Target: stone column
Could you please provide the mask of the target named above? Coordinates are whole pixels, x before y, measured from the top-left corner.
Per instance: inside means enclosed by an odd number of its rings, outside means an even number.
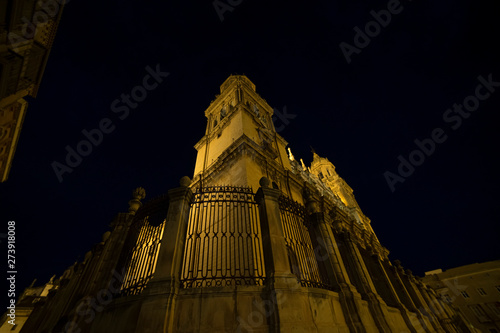
[[[370,312],[379,331],[382,332],[392,332],[386,318],[388,315],[385,303],[377,293],[369,272],[359,251],[358,246],[353,239],[351,232],[343,232],[343,239],[347,249],[346,253],[351,257],[355,272],[359,276],[361,284],[359,292],[364,296],[368,303]]]
[[[149,281],[142,295],[143,300],[136,328],[136,332],[157,332],[172,331],[173,320],[175,305],[175,300],[180,284],[182,261],[187,230],[190,206],[194,196],[189,186],[191,181],[188,177],[183,177],[180,182],[180,187],[168,191],[169,199],[169,207],[155,271],[153,278]]]
[[[417,288],[420,290],[421,294],[428,306],[435,316],[439,321],[446,332],[453,333],[457,332],[457,331],[453,324],[450,318],[437,299],[435,299],[428,293],[427,288],[423,283],[420,278],[417,277],[415,280]]]
[[[378,255],[375,254],[371,257],[376,261],[376,265],[379,269],[381,275],[385,279],[391,295],[393,299],[401,313],[402,317],[407,325],[407,326],[412,333],[418,333],[413,324],[410,317],[409,318],[408,310],[401,301],[398,295],[390,278],[387,273],[385,268]]]
[[[259,206],[259,210],[266,275],[265,290],[263,296],[263,300],[268,303],[273,308],[269,310],[268,324],[272,332],[286,332],[290,327],[294,327],[295,316],[294,313],[304,305],[300,303],[299,296],[296,292],[301,287],[296,276],[292,273],[280,214],[279,203],[279,196],[282,194],[280,190],[269,187],[270,182],[266,177],[262,177],[259,182],[261,186],[256,193],[255,199]]]
[[[335,290],[339,292],[339,298],[348,327],[353,332],[364,332],[366,331],[362,322],[360,313],[362,307],[360,295],[351,283],[343,262],[336,242],[330,226],[326,223],[324,214],[320,210],[316,201],[308,196],[306,191],[306,203],[313,233],[317,237],[312,239],[315,244],[315,254],[319,248],[324,254],[318,260],[322,260],[327,274],[330,281]]]
[[[404,275],[402,277],[405,283],[410,294],[415,302],[419,306],[418,310],[424,314],[429,320],[431,324],[436,332],[444,332],[443,328],[437,318],[435,314],[429,307],[421,291],[417,286],[417,282],[415,278],[410,270],[406,270]]]
[[[451,306],[447,303],[442,300],[440,296],[437,295],[436,291],[431,288],[427,288],[428,293],[443,310],[443,311],[450,319],[450,326],[453,326],[455,328],[460,328],[456,331],[473,332],[470,328],[470,324],[463,316],[459,311],[453,310]]]
[[[403,268],[398,260],[394,260],[395,265],[391,267],[394,271],[395,283],[400,286],[399,290],[401,291],[403,297],[407,300],[410,311],[415,312],[422,326],[426,331],[430,332],[430,328],[428,327],[422,314],[415,303],[406,285],[403,280],[404,278],[404,272]]]
[[[344,242],[347,248],[347,252],[350,256],[354,265],[355,270],[360,279],[361,283],[359,292],[363,294],[367,294],[372,292],[375,288],[360,253],[351,233],[347,231],[343,233]]]
[[[416,306],[406,288],[401,278],[399,273],[402,268],[398,260],[394,260],[393,263],[387,261],[388,269],[391,270],[392,275],[389,276],[393,278],[392,280],[393,284],[401,302],[411,311],[415,311],[417,307]]]
[[[297,279],[295,275],[291,273],[291,269],[281,219],[278,199],[281,194],[280,190],[269,187],[270,182],[265,176],[258,181],[261,186],[256,194],[256,201],[259,205],[259,210],[261,222],[262,237],[266,274],[266,280],[276,287],[282,287],[286,288],[297,284]]]
[[[311,237],[315,247],[315,252],[319,252],[316,249],[321,250],[324,252],[318,260],[324,261],[328,277],[335,291],[339,291],[343,285],[351,285],[351,282],[341,256],[330,225],[326,222],[324,213],[320,209],[317,201],[309,197],[310,195],[306,193],[306,206],[311,224],[313,228],[313,234],[317,237]]]
[[[142,201],[146,195],[144,188],[138,187],[132,192],[132,199],[128,201],[129,206],[128,213],[119,213],[111,223],[112,231],[103,234],[103,239],[104,247],[102,253],[101,263],[97,268],[98,275],[94,280],[98,283],[105,281],[106,285],[96,285],[93,294],[103,288],[108,289],[111,293],[115,294],[119,292],[119,285],[123,284],[124,273],[123,264],[121,261],[122,257],[128,253],[128,249],[125,243],[130,232],[131,225],[134,219],[135,214],[142,206]]]
[[[324,214],[319,212],[308,215],[316,238],[311,240],[313,241],[316,249],[322,250],[323,254],[317,259],[323,261],[327,275],[331,285],[335,291],[339,291],[344,285],[350,285],[351,283],[339,252],[337,244],[335,243],[333,233],[330,228],[324,220]]]

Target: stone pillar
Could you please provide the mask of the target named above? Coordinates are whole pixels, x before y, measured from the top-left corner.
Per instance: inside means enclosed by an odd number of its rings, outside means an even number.
[[[313,230],[313,232],[316,238],[312,240],[316,248],[320,249],[323,253],[318,260],[322,260],[324,262],[325,270],[331,285],[335,291],[339,291],[345,285],[350,285],[351,283],[339,253],[337,244],[335,243],[333,233],[330,228],[324,220],[324,216],[323,213],[314,213],[309,216]]]
[[[400,276],[400,271],[402,268],[398,260],[394,260],[392,265],[392,262],[387,261],[388,268],[391,272],[392,280],[393,284],[401,302],[411,311],[415,311],[417,307],[416,306],[406,288]]]
[[[346,246],[346,253],[351,257],[355,272],[359,276],[361,283],[361,290],[358,290],[368,302],[370,312],[379,331],[382,332],[392,332],[386,318],[388,316],[386,306],[383,301],[377,293],[369,272],[359,251],[358,246],[354,241],[350,232],[344,232],[343,235],[344,242]]]
[[[271,332],[286,332],[297,325],[295,312],[303,306],[299,299],[297,292],[301,287],[296,276],[292,273],[282,224],[279,206],[279,196],[282,194],[280,190],[269,187],[270,182],[266,177],[262,177],[259,182],[261,186],[256,193],[255,199],[259,206],[259,210],[266,275],[265,290],[262,296],[264,301],[268,303],[273,308],[269,310],[268,324]]]
[[[190,188],[190,179],[187,177],[183,177],[180,182],[180,187],[168,191],[169,199],[169,207],[155,271],[153,278],[149,281],[144,291],[141,295],[143,300],[135,332],[172,332],[173,319],[175,306],[175,300],[180,284],[182,261],[187,230],[190,206],[194,196]],[[163,317],[165,320],[158,320]]]
[[[361,282],[360,288],[359,292],[363,294],[367,294],[371,292],[375,289],[366,267],[359,251],[351,233],[347,231],[343,233],[343,237],[347,250],[347,252],[350,256],[354,265],[354,268],[358,275]]]
[[[127,237],[130,232],[130,228],[136,212],[142,207],[142,201],[146,196],[145,188],[139,187],[132,192],[132,199],[127,203],[129,204],[128,213],[119,213],[111,223],[112,231],[103,234],[102,244],[104,245],[99,265],[95,268],[98,275],[92,279],[95,283],[94,290],[91,291],[90,295],[94,295],[103,288],[107,289],[113,293],[120,292],[116,286],[122,284],[124,272],[120,262],[121,256],[125,254],[128,250],[125,244]],[[105,285],[101,285],[104,281]]]
[[[326,222],[324,214],[319,207],[318,202],[310,198],[310,194],[306,194],[306,206],[315,237],[311,237],[315,247],[315,253],[317,249],[322,250],[323,254],[317,259],[324,262],[326,272],[334,290],[339,291],[342,285],[351,285],[350,279],[346,270],[331,228],[329,224]]]
[[[395,283],[400,286],[401,295],[407,300],[410,311],[415,312],[423,328],[428,332],[430,332],[430,328],[428,327],[422,314],[415,303],[406,285],[403,280],[404,278],[404,272],[403,268],[398,260],[394,260],[395,266],[390,267],[394,270]]]
[[[259,206],[261,225],[262,237],[266,274],[266,281],[277,287],[282,287],[286,288],[297,284],[297,278],[291,273],[291,269],[281,219],[278,199],[281,194],[280,190],[269,187],[270,182],[266,177],[262,177],[259,182],[261,186],[256,194],[256,201]]]
[[[391,295],[401,313],[402,316],[409,329],[412,333],[418,333],[414,326],[410,317],[409,318],[408,310],[403,304],[399,298],[392,282],[385,269],[385,268],[378,255],[372,255],[373,260],[375,260],[376,265],[379,269],[380,273],[386,281]]]
[[[453,333],[457,332],[457,331],[453,324],[450,318],[437,299],[433,298],[429,293],[426,286],[422,283],[421,278],[416,277],[415,282],[417,287],[420,291],[422,296],[430,309],[441,324],[441,325],[445,330],[446,332]]]
[[[384,266],[378,253],[374,252],[370,252],[370,259],[366,259],[372,261],[373,270],[372,274],[379,276],[382,283],[380,287],[384,289],[383,294],[384,292],[385,301],[389,306],[394,307],[398,307],[402,304],[387,273]]]
[[[435,312],[430,309],[421,291],[417,286],[417,282],[415,278],[410,270],[406,270],[404,275],[402,276],[409,292],[415,302],[419,306],[418,310],[428,317],[431,324],[436,332],[444,332],[443,328],[440,323],[436,316]]]
[[[454,328],[458,328],[457,331],[469,332],[473,332],[470,327],[470,324],[463,316],[459,311],[454,311],[450,305],[442,300],[432,288],[426,288],[427,292],[443,310],[443,311],[450,319],[450,326],[453,326]]]
[[[316,237],[312,239],[316,249],[322,249],[324,254],[318,260],[322,260],[329,279],[335,290],[339,292],[339,298],[347,324],[351,332],[366,332],[365,328],[362,322],[360,313],[361,309],[361,297],[350,282],[348,274],[343,262],[336,242],[330,226],[326,223],[324,215],[320,210],[316,201],[310,197],[306,191],[306,204],[311,222],[312,232]]]

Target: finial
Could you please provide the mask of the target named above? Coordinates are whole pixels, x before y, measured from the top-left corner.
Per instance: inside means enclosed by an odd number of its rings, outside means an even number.
[[[265,177],[262,177],[259,181],[260,186],[264,188],[267,187],[269,187],[270,183],[269,179]]]
[[[306,170],[307,170],[307,169],[302,158],[301,157],[300,161],[303,169]]]
[[[180,186],[183,187],[188,187],[191,183],[191,179],[187,176],[185,176],[180,179]]]
[[[313,163],[317,163],[321,161],[322,158],[317,154],[315,150],[311,147],[311,150],[313,154]]]
[[[289,159],[292,161],[296,160],[295,159],[294,155],[292,154],[291,149],[292,148],[288,147]]]
[[[136,199],[140,200],[144,199],[146,195],[145,190],[145,189],[141,187],[137,187],[133,192],[133,198]]]
[[[133,215],[137,212],[137,211],[142,205],[141,201],[140,200],[144,199],[146,195],[145,190],[144,188],[140,187],[139,187],[134,190],[132,194],[133,198],[128,202],[129,204],[129,213]]]
[[[102,242],[106,242],[109,237],[111,233],[110,231],[105,231],[107,232],[103,233],[102,238]]]
[[[393,264],[398,268],[401,269],[403,268],[400,260],[393,260]]]

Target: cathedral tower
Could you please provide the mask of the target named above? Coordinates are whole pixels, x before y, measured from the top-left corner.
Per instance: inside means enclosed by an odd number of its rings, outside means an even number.
[[[142,187],[135,190],[127,213],[119,213],[111,224],[112,230],[104,234],[101,242],[51,284],[54,288],[45,303],[35,308],[20,332],[106,332],[113,333],[174,332],[178,333],[213,332],[360,332],[459,332],[468,332],[467,327],[454,311],[408,270],[388,258],[388,251],[380,243],[371,227],[370,219],[363,214],[349,186],[336,172],[334,164],[314,153],[310,168],[301,160],[297,161],[283,138],[277,134],[272,122],[273,109],[256,93],[254,84],[245,76],[232,75],[221,85],[221,92],[205,111],[207,126],[205,134],[195,147],[198,151],[193,180],[183,176],[178,187],[159,197],[142,204],[146,192]]]
[[[198,152],[194,172],[193,186],[223,185],[248,186],[258,189],[260,177],[266,176],[272,181],[279,183],[285,170],[290,170],[291,166],[285,150],[287,143],[281,136],[277,134],[272,121],[273,109],[256,92],[255,85],[244,75],[232,75],[220,86],[220,93],[207,109],[205,113],[207,124],[205,135],[195,146]]]

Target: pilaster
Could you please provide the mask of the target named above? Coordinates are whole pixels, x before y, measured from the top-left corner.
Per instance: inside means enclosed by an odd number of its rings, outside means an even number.
[[[457,332],[457,331],[453,324],[451,319],[441,305],[439,301],[429,294],[427,288],[419,278],[415,278],[415,283],[417,287],[420,291],[422,296],[430,309],[446,332],[453,333]]]
[[[271,282],[275,287],[289,287],[298,283],[296,277],[292,274],[290,265],[288,255],[280,213],[278,198],[282,194],[280,190],[269,187],[270,182],[266,177],[262,177],[259,183],[261,186],[256,194],[256,201],[259,205],[259,209],[261,222],[262,238],[264,253],[266,273],[266,280]]]
[[[391,280],[388,275],[385,268],[378,255],[372,255],[372,259],[375,260],[376,264],[379,269],[381,275],[385,279],[391,295],[401,313],[402,317],[404,320],[407,326],[412,333],[418,333],[414,326],[408,312],[410,311],[406,308],[403,304],[399,298]]]
[[[361,288],[360,292],[368,302],[369,308],[375,323],[380,332],[392,332],[386,319],[387,313],[386,305],[377,293],[369,272],[359,251],[358,246],[353,239],[352,234],[348,232],[344,232],[343,235],[344,243],[347,247],[346,252],[351,256],[355,271],[361,281]]]
[[[405,280],[404,281],[410,294],[416,303],[419,307],[418,310],[424,314],[429,320],[435,331],[440,333],[444,331],[434,312],[430,309],[421,291],[417,286],[417,282],[415,278],[410,270],[406,270],[401,278]]]
[[[189,187],[190,181],[189,177],[183,177],[180,182],[180,187],[168,191],[169,199],[169,208],[160,248],[156,265],[156,269],[153,277],[148,283],[141,297],[143,300],[136,328],[136,332],[170,332],[173,328],[173,317],[175,314],[175,300],[179,289],[184,248],[188,224],[189,212],[194,195]],[[157,320],[160,318],[166,318],[163,320]]]
[[[401,291],[402,295],[407,301],[411,311],[416,314],[422,326],[427,332],[431,331],[427,324],[423,315],[420,310],[417,306],[410,292],[407,288],[407,284],[403,281],[404,277],[404,271],[399,261],[395,260],[395,265],[391,267],[394,271],[395,282],[400,286],[399,290]]]
[[[322,257],[324,266],[329,279],[333,285],[334,288],[339,294],[340,301],[348,327],[353,332],[367,332],[362,321],[362,311],[361,296],[350,282],[349,278],[340,254],[330,226],[325,222],[325,218],[323,213],[317,211],[317,205],[309,199],[306,204],[310,213],[311,227],[313,228],[313,232],[317,237],[315,240],[317,244],[323,248],[324,255]]]

